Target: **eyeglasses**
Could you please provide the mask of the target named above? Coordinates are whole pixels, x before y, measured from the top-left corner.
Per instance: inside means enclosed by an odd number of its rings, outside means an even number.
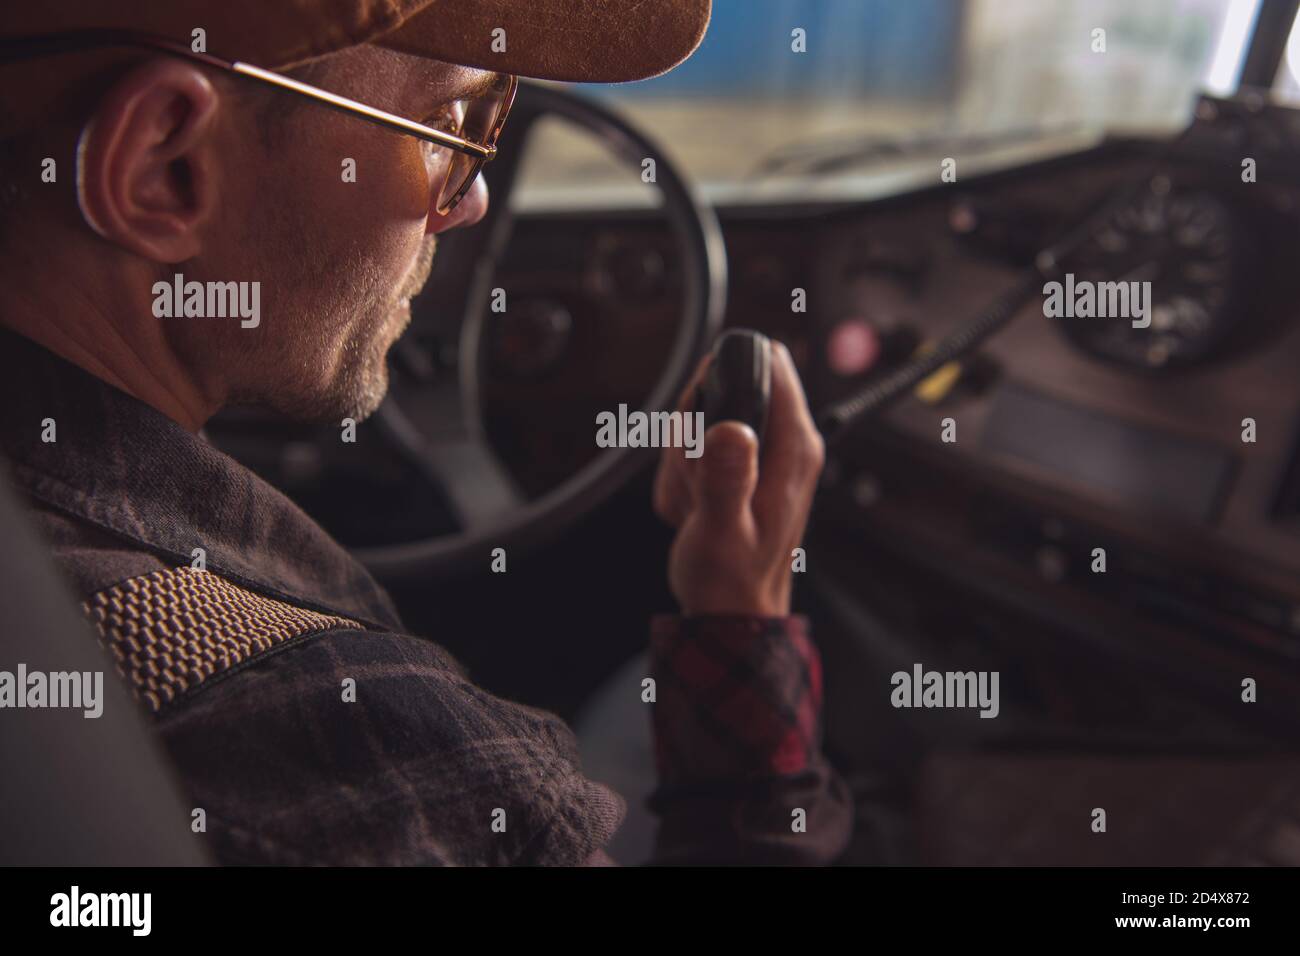
[[[496,145],[517,91],[518,77],[498,73],[487,89],[474,97],[449,104],[443,115],[447,130],[425,125],[244,62],[227,61],[210,54],[195,52],[183,43],[148,34],[109,30],[89,30],[0,40],[0,64],[100,47],[129,46],[150,49],[188,59],[308,98],[323,105],[446,149],[446,172],[435,171],[435,178],[441,175],[436,210],[441,216],[449,213],[470,189],[483,166],[497,155]]]

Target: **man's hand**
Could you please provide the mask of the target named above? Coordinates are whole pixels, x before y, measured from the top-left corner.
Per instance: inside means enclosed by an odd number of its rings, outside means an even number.
[[[771,400],[760,473],[757,437],[747,425],[731,421],[718,422],[707,433],[702,457],[688,460],[680,448],[663,448],[655,483],[655,512],[679,529],[669,556],[669,583],[684,615],[724,614],[785,617],[790,611],[792,551],[801,541],[824,458],[824,443],[813,422],[794,363],[786,346],[773,342]],[[695,390],[707,368],[707,357],[678,403],[683,412],[691,411]]]

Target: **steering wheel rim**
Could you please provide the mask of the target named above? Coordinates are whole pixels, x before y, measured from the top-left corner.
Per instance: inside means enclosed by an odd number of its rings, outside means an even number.
[[[537,121],[547,115],[558,116],[596,135],[616,155],[639,167],[644,158],[655,159],[656,183],[665,197],[662,211],[683,247],[685,304],[665,367],[643,406],[646,410],[671,409],[691,376],[699,356],[721,329],[725,307],[727,274],[724,242],[718,220],[659,146],[614,113],[598,103],[554,87],[522,82],[511,116],[512,140],[518,145],[510,162],[490,164],[508,171],[506,184],[492,183],[494,213],[485,228],[467,290],[458,347],[458,392],[467,441],[457,444],[457,455],[484,470],[500,467],[487,444],[480,400],[481,348],[488,316],[486,307],[495,263],[509,236],[512,223],[509,198],[527,138]],[[486,566],[495,547],[515,554],[530,549],[586,515],[628,482],[649,460],[648,448],[609,448],[536,500],[507,503],[503,512],[486,518],[479,516],[455,533],[403,543],[354,549],[354,554],[380,580],[395,583]],[[417,459],[423,473],[447,492],[446,479],[464,481],[467,475],[453,476],[440,462],[439,443],[422,437],[419,429],[390,396],[376,416],[382,434],[405,455]],[[501,490],[498,500],[509,502],[510,492]]]

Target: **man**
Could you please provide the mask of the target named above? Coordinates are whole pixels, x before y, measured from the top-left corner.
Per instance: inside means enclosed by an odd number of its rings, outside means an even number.
[[[624,810],[620,797],[581,775],[571,734],[557,718],[482,693],[435,643],[406,635],[385,593],[341,548],[284,497],[202,440],[201,426],[227,404],[260,403],[295,419],[332,422],[371,414],[387,390],[385,355],[409,320],[409,302],[427,278],[438,234],[479,221],[488,199],[477,169],[498,134],[516,74],[566,80],[631,81],[671,69],[700,42],[710,0],[296,0],[154,0],[126,5],[54,0],[8,8],[1,22],[5,204],[0,242],[4,457],[119,670],[150,712],[218,861],[284,863],[599,863]],[[823,453],[788,352],[777,349],[767,450],[760,476],[755,435],[737,422],[715,425],[697,462],[668,449],[656,481],[655,508],[678,528],[668,574],[683,615],[657,624],[651,646],[662,689],[653,709],[661,783],[652,801],[661,818],[658,861],[830,863],[848,841],[848,794],[818,750],[820,665],[800,619],[790,617],[790,554],[801,538]],[[177,272],[189,283],[260,283],[222,318],[190,318],[167,290]],[[369,123],[354,106],[322,107],[319,89],[403,119]],[[282,89],[285,75],[311,88]],[[353,160],[355,184],[339,174]]]

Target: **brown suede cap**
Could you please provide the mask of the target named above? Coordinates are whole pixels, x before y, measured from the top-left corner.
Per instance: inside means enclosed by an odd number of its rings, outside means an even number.
[[[592,82],[620,82],[647,78],[666,72],[689,56],[702,40],[709,19],[712,0],[41,0],[29,3],[5,3],[0,16],[0,38],[99,28],[147,32],[189,43],[196,27],[205,30],[207,52],[269,68],[291,66],[361,43],[373,43],[403,52],[467,66],[544,79]]]

